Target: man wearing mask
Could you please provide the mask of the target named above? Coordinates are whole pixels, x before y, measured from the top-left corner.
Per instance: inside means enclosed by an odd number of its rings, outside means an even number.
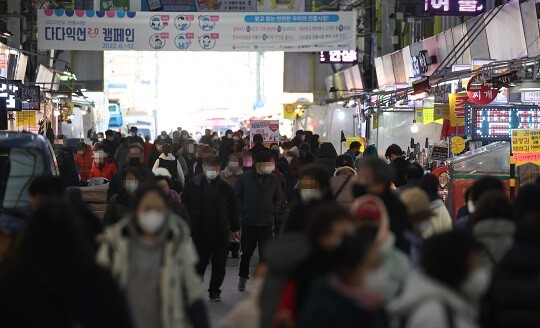
[[[127,160],[128,164],[118,172],[114,174],[109,184],[109,188],[107,192],[107,199],[109,199],[120,191],[122,186],[122,176],[124,176],[123,171],[128,169],[133,168],[137,170],[142,181],[152,178],[154,176],[152,172],[149,167],[143,164],[144,158],[144,148],[137,143],[128,145],[127,154]]]
[[[237,199],[238,209],[242,219],[242,234],[241,245],[242,253],[240,265],[239,279],[239,283],[238,287],[239,291],[245,291],[247,281],[249,277],[250,260],[256,247],[258,246],[260,261],[264,263],[264,248],[267,242],[271,241],[273,234],[273,229],[275,216],[281,204],[282,194],[281,187],[277,178],[273,173],[275,166],[268,152],[259,152],[255,157],[255,167],[251,170],[239,176],[235,188],[235,194]]]
[[[291,142],[291,146],[294,147],[299,147],[302,142],[304,142],[305,138],[305,133],[303,130],[299,130],[297,131],[295,136]]]
[[[105,138],[103,141],[99,141],[108,149],[109,155],[110,157],[114,157],[119,146],[119,142],[114,139],[114,132],[111,130],[107,130],[105,133]]]
[[[387,149],[385,153],[385,157],[391,162],[390,164],[395,172],[394,180],[392,181],[396,188],[398,188],[407,184],[406,173],[408,163],[404,156],[403,157],[403,152],[401,148],[396,144],[391,144]]]
[[[210,129],[206,129],[205,131],[205,135],[201,137],[199,143],[206,145],[211,145],[212,139],[212,132]]]
[[[353,162],[353,168],[354,166],[357,158],[361,153],[360,151],[361,147],[361,143],[357,141],[355,141],[350,144],[349,148],[346,152],[346,154],[350,156],[352,158]]]
[[[159,137],[161,141],[165,143],[172,144],[172,140],[168,135],[166,131],[161,131],[160,137]]]
[[[130,129],[130,136],[127,137],[128,143],[131,144],[136,143],[140,144],[143,148],[144,150],[144,140],[139,136],[138,135],[138,129],[136,126],[132,126]]]
[[[270,149],[263,145],[264,140],[263,137],[261,134],[256,134],[253,136],[253,140],[254,146],[250,149],[250,153],[251,153],[255,156],[256,156],[258,152],[268,152],[269,150]]]
[[[79,182],[79,176],[77,171],[73,154],[66,145],[66,140],[64,135],[58,135],[54,145],[54,151],[56,159],[60,173],[60,179],[63,183],[65,187],[74,186],[78,186]]]
[[[233,189],[219,178],[219,172],[221,168],[221,162],[218,156],[213,155],[203,159],[203,174],[196,175],[187,183],[182,195],[182,201],[188,210],[191,221],[193,239],[199,255],[199,262],[197,266],[197,271],[202,278],[211,259],[212,273],[208,293],[211,302],[221,302],[221,292],[220,288],[224,280],[226,269],[226,262],[228,254],[228,244],[231,237],[240,238],[239,226]]]

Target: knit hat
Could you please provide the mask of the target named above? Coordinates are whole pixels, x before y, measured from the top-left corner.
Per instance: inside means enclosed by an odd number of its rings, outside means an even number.
[[[400,199],[402,203],[406,206],[409,219],[413,221],[417,220],[426,219],[432,216],[432,212],[430,209],[430,204],[428,195],[420,188],[415,187],[406,190],[400,195]]]
[[[356,222],[359,227],[370,226],[374,226],[378,227],[378,231],[376,239],[379,244],[384,244],[390,234],[389,221],[389,216],[386,207],[381,199],[377,196],[368,194],[357,199],[352,208],[352,212],[353,216],[356,220]]]
[[[161,167],[158,167],[154,169],[153,168],[152,173],[156,176],[163,176],[171,178],[171,175],[169,171],[165,168]]]

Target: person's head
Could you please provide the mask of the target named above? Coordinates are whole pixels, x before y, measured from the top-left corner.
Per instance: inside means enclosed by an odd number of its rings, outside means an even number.
[[[163,140],[167,139],[168,135],[166,131],[161,131],[160,138]]]
[[[138,166],[143,162],[144,158],[144,150],[140,144],[136,143],[133,143],[129,144],[127,153],[126,157],[130,166]]]
[[[378,195],[381,195],[389,189],[395,175],[394,168],[381,159],[371,157],[373,158],[367,158],[362,161],[361,166],[357,168],[358,175],[358,186],[355,187],[355,194],[357,197],[366,193],[370,193]]]
[[[66,138],[65,136],[60,134],[61,135],[57,135],[54,141],[55,145],[65,145],[66,143]]]
[[[139,129],[135,126],[131,126],[130,129],[130,135],[133,136],[137,136],[138,130]]]
[[[232,139],[233,137],[233,131],[229,129],[228,129],[225,134],[225,137],[228,139]]]
[[[243,130],[241,130],[241,129],[237,131],[240,136],[241,139],[244,135],[245,134]]]
[[[178,158],[178,157],[182,155],[182,148],[180,144],[181,143],[176,142],[172,142],[174,143],[171,146],[171,152],[174,156]]]
[[[369,145],[364,149],[363,158],[378,158],[378,152],[376,146],[372,144],[373,145]]]
[[[333,252],[334,272],[340,280],[348,286],[365,289],[369,289],[368,281],[373,274],[377,272],[381,265],[381,255],[379,247],[375,242],[375,238],[376,230],[372,228],[360,228],[351,236],[345,237],[341,245]]]
[[[180,136],[182,140],[186,140],[189,139],[190,135],[189,137],[189,132],[186,130],[182,130],[180,134]]]
[[[29,187],[29,199],[30,209],[34,211],[43,204],[47,202],[54,201],[60,201],[63,197],[64,190],[64,186],[61,180],[57,177],[50,175],[43,175],[35,178],[32,182]]]
[[[212,130],[210,129],[205,129],[205,135],[207,136],[211,136]]]
[[[457,231],[452,231],[436,235],[426,240],[423,245],[421,252],[421,267],[426,275],[448,287],[464,295],[472,300],[476,300],[486,292],[490,280],[489,272],[481,267],[482,246],[469,233]]]
[[[243,155],[242,162],[242,167],[245,169],[250,169],[253,165],[253,156],[251,153],[247,153]]]
[[[204,160],[204,158],[208,157],[214,154],[211,147],[207,145],[200,145],[202,146],[198,148],[196,153],[196,157],[201,159]]]
[[[419,187],[425,191],[428,195],[438,195],[439,186],[439,182],[437,177],[435,175],[431,174],[426,174],[420,179],[419,186]]]
[[[355,230],[354,224],[350,214],[341,205],[330,203],[328,204],[318,205],[312,210],[313,216],[307,221],[306,233],[311,244],[314,248],[322,250],[325,252],[329,253],[338,247],[342,242],[344,237],[353,234]]]
[[[298,190],[300,198],[304,203],[323,200],[331,191],[330,186],[330,177],[326,168],[320,165],[314,164],[308,164],[301,171],[298,183]]]
[[[304,142],[302,142],[299,146],[298,148],[299,152],[299,157],[306,157],[310,152],[311,154],[311,147],[308,143]]]
[[[203,171],[205,175],[208,180],[212,180],[216,179],[219,175],[219,174],[221,167],[221,161],[219,157],[215,155],[211,155],[203,159]]]
[[[420,188],[415,187],[406,190],[400,195],[400,199],[407,209],[408,222],[412,232],[421,237],[423,237],[431,227],[431,222],[430,220],[433,214],[430,208],[429,196]]]
[[[407,165],[405,172],[405,176],[407,180],[408,181],[419,182],[422,178],[424,175],[424,171],[421,165],[416,162]]]
[[[470,192],[470,199],[467,204],[469,211],[471,214],[475,212],[477,205],[478,207],[478,202],[483,195],[485,193],[489,191],[494,190],[504,192],[505,190],[503,183],[499,179],[492,177],[486,176],[477,181],[473,186]]]
[[[167,195],[169,195],[170,191],[171,181],[171,175],[167,169],[159,167],[152,170],[155,176],[155,180],[158,185],[162,188],[163,192]]]
[[[110,141],[114,140],[114,131],[113,131],[109,129],[105,131],[105,137]]]
[[[305,132],[302,130],[297,130],[295,135],[297,139],[299,139],[303,141],[305,140]]]
[[[503,192],[495,190],[485,192],[478,202],[475,212],[473,213],[471,217],[475,223],[483,220],[492,219],[503,219],[512,220],[513,214],[512,207],[508,198]]]
[[[107,154],[103,150],[93,151],[93,159],[95,164],[102,164],[104,163],[106,158],[107,158]]]
[[[263,141],[263,136],[260,134],[255,134],[253,137],[253,142],[256,144],[262,144],[264,140]]]
[[[134,196],[137,189],[140,183],[141,178],[138,170],[134,168],[129,168],[127,169],[122,171],[122,178],[123,188],[126,192],[129,195]]]
[[[387,149],[385,153],[385,157],[392,162],[398,157],[399,157],[403,156],[403,152],[401,148],[401,147],[396,144],[391,144]]]
[[[103,132],[99,132],[98,134],[97,132],[97,138],[99,142],[105,141],[104,140],[104,134]]]
[[[517,223],[517,229],[515,238],[517,242],[531,244],[540,245],[540,186],[536,185],[529,185],[519,189],[520,190],[515,203],[515,215]]]
[[[339,155],[336,160],[336,167],[339,168],[344,167],[348,167],[353,168],[354,166],[351,156],[345,155]]]
[[[272,157],[269,152],[261,151],[256,154],[255,159],[255,168],[257,173],[261,175],[264,174],[271,174],[275,169],[275,164],[272,159]]]
[[[232,138],[235,141],[239,141],[241,138],[241,134],[238,132],[234,132]]]
[[[306,142],[310,142],[311,140],[312,135],[313,137],[313,132],[311,131],[305,131],[305,140]]]
[[[192,155],[194,154],[196,149],[195,140],[191,139],[187,139],[189,140],[186,140],[182,148],[182,154],[187,154]]]
[[[241,160],[239,155],[235,153],[232,153],[228,158],[227,166],[232,169],[236,169],[240,167],[241,167],[242,163],[242,160]]]
[[[137,226],[139,227],[144,235],[150,236],[154,236],[160,232],[165,226],[168,214],[167,196],[161,187],[152,181],[153,182],[147,182],[141,185],[136,192],[134,201],[135,207],[135,217]]]
[[[166,156],[169,156],[167,155],[171,154],[172,149],[171,145],[167,143],[163,143],[163,144],[161,148],[161,152]]]
[[[174,141],[176,142],[180,137],[180,130],[176,130],[172,132],[172,136]]]
[[[286,141],[281,144],[281,148],[282,148],[284,153],[285,153],[290,150],[292,146],[290,141]]]
[[[318,153],[320,157],[332,158],[336,158],[338,155],[336,150],[333,144],[329,142],[323,142],[318,149]],[[313,147],[312,149],[310,145],[310,149],[313,150]]]
[[[355,141],[350,144],[349,151],[354,154],[356,155],[354,156],[358,156],[360,155],[361,143],[357,141]]]
[[[87,144],[83,142],[79,142],[76,147],[78,153],[82,155],[83,154],[88,150],[88,146]]]
[[[278,152],[279,154],[280,149],[279,145],[276,143],[272,143],[270,146],[270,150],[273,150]]]
[[[145,138],[145,142],[150,142],[150,138],[151,139],[149,135],[146,135]]]
[[[390,235],[390,230],[389,215],[386,207],[383,201],[378,196],[372,195],[366,195],[357,199],[352,209],[353,216],[354,216],[356,225],[360,228],[365,227],[370,227],[378,229],[376,240],[380,245],[384,245],[387,241]]]

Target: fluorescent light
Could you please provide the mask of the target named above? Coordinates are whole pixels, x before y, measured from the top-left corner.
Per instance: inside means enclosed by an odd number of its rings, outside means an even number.
[[[520,83],[516,83],[517,89],[520,92],[539,91],[540,91],[540,80],[524,80]]]

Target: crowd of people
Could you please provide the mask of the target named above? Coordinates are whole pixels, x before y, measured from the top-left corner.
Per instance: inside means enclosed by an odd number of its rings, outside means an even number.
[[[61,135],[55,140],[55,152],[61,176],[40,176],[29,185],[31,214],[9,243],[3,242],[0,257],[0,299],[1,327],[210,327],[201,280],[211,263],[208,301],[220,302],[228,257],[239,258],[238,292],[248,291],[248,279],[255,279],[250,295],[221,320],[220,327],[408,327],[413,328],[492,327],[537,327],[540,317],[540,183],[521,187],[515,203],[508,200],[503,183],[495,177],[480,178],[467,192],[467,203],[454,221],[438,193],[438,179],[416,163],[409,162],[398,145],[390,145],[381,159],[374,144],[363,149],[357,142],[339,156],[334,146],[309,131],[298,130],[293,139],[265,145],[262,135],[228,130],[221,138],[209,129],[198,141],[180,127],[170,135],[164,131],[153,143],[138,136],[135,127],[126,138],[108,130],[91,145],[81,142],[72,154]],[[99,219],[84,204],[79,186],[94,185],[96,179],[108,183],[108,205],[103,219]],[[250,265],[257,250],[259,263],[254,270]]]

